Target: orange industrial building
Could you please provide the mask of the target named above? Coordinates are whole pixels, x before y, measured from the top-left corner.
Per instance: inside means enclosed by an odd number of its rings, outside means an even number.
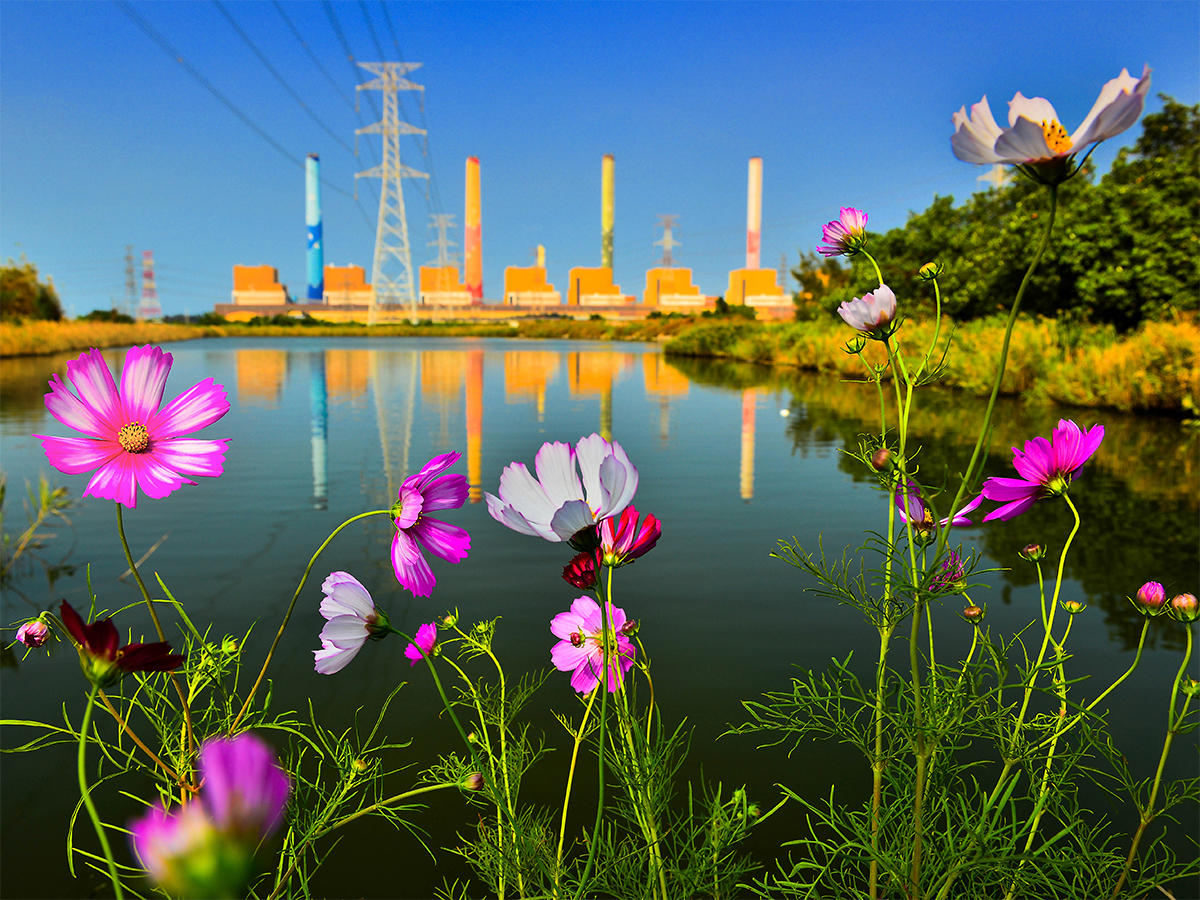
[[[757,309],[763,318],[791,318],[794,313],[792,298],[777,283],[777,272],[773,269],[733,269],[729,274],[728,288],[724,300],[731,305],[743,304]]]
[[[288,302],[286,286],[278,283],[278,272],[276,268],[268,265],[249,266],[235,265],[233,269],[233,279],[232,304],[236,306],[258,305],[277,306]]]
[[[644,305],[664,308],[668,312],[678,311],[683,312],[700,310],[706,307],[715,306],[715,297],[708,297],[702,294],[699,288],[691,283],[692,270],[687,268],[651,268],[646,274],[646,285],[642,301]]]
[[[635,297],[623,295],[619,285],[614,285],[612,269],[608,267],[576,267],[569,270],[568,306],[610,306],[635,303]]]
[[[561,293],[555,289],[553,284],[547,282],[546,270],[543,265],[528,267],[505,267],[505,283],[504,304],[512,306],[532,306],[561,305]]]
[[[459,307],[471,305],[472,299],[467,285],[460,281],[458,267],[450,265],[441,267],[433,266],[421,266],[419,270],[419,303],[423,306],[448,306]]]
[[[372,287],[365,281],[365,270],[361,266],[350,265],[342,267],[330,265],[326,265],[323,270],[324,274],[324,303],[331,306],[352,306],[367,305],[371,302],[373,294]]]

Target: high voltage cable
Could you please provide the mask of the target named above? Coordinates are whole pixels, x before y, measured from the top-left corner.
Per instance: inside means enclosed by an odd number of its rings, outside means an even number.
[[[300,106],[322,129],[348,152],[353,154],[352,148],[328,126],[323,122],[267,59],[246,33],[237,24],[220,0],[212,0],[213,4],[230,25],[259,59],[267,70],[272,74]]]
[[[112,0],[116,5],[157,44],[226,107],[281,154],[295,165],[303,170],[306,165],[275,140],[227,98],[189,63],[183,58],[181,54],[138,13],[127,0]],[[352,194],[322,177],[321,182],[338,193],[355,200]],[[359,207],[369,227],[374,227],[364,210]]]
[[[322,6],[340,44],[353,74],[356,84],[361,85],[363,82],[361,69],[357,66],[356,61],[338,21],[334,10],[329,0],[322,0]],[[371,93],[367,93],[367,98],[373,112],[377,119],[383,119]]]

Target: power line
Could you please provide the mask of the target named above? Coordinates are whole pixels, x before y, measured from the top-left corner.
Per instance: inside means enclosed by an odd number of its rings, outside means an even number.
[[[273,5],[294,36],[304,49],[318,69],[348,106],[353,109],[355,104],[341,89],[325,68],[311,48],[303,38],[286,14],[279,0],[273,0]]]
[[[299,168],[304,170],[304,162],[292,154],[230,101],[197,70],[183,58],[181,54],[138,13],[127,0],[112,0],[116,5],[157,44],[226,107],[282,155]],[[322,177],[322,182],[336,192],[355,200],[355,196]],[[373,224],[360,205],[358,206],[370,228]]]
[[[356,64],[356,60],[337,19],[336,14],[329,0],[322,0],[322,6],[347,59],[357,85],[363,84],[363,80]],[[367,99],[375,116],[380,119],[381,115],[372,95],[368,94]],[[359,112],[356,103],[356,114]],[[360,118],[360,124],[364,124]]]

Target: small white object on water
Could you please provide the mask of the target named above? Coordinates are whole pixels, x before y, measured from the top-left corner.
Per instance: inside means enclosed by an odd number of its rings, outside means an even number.
[[[779,414],[782,417],[788,417],[790,414],[790,410],[786,408],[780,409]]]

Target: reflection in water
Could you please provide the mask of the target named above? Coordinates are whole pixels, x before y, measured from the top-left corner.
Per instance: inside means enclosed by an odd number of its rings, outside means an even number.
[[[327,390],[329,399],[335,403],[360,401],[366,394],[368,383],[368,353],[359,350],[331,349],[324,352]]]
[[[468,469],[469,499],[471,503],[479,503],[482,498],[481,476],[482,468],[482,438],[484,355],[483,350],[471,350],[467,355],[466,400],[466,428]]]
[[[391,504],[397,495],[399,485],[408,474],[418,370],[417,352],[392,352],[369,350],[368,365],[373,393],[386,487],[383,503]],[[389,407],[388,403],[401,405],[398,411],[394,405]]]
[[[754,497],[754,470],[756,411],[757,393],[755,388],[748,388],[742,392],[741,441],[740,475],[739,480],[741,498],[747,502]]]
[[[288,354],[280,350],[241,349],[236,351],[237,371],[237,393],[239,405],[273,408],[277,406],[282,395],[287,373]]]
[[[525,403],[531,398],[536,401],[537,421],[541,424],[545,419],[545,399],[547,386],[557,375],[561,362],[561,353],[549,351],[509,351],[504,354],[505,388],[506,402]]]
[[[326,367],[326,354],[322,352],[309,353],[310,378],[309,391],[310,398],[313,487],[313,507],[322,510],[327,509],[328,503],[326,491],[327,481],[327,435],[328,425]]]
[[[568,352],[569,389],[572,397],[583,397],[598,396],[600,401],[599,433],[607,440],[612,440],[612,393],[614,382],[626,371],[632,368],[634,360],[633,354],[603,351]]]
[[[665,357],[659,353],[646,353],[642,355],[644,384],[647,397],[657,398],[659,405],[659,436],[661,444],[665,447],[668,443],[670,427],[670,404],[673,397],[687,397],[689,390],[689,382],[686,376],[667,362]]]

